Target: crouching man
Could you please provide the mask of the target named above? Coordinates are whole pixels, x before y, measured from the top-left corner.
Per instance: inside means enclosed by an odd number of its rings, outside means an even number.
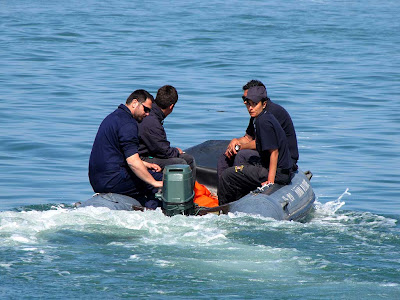
[[[163,126],[164,119],[171,114],[178,100],[178,94],[175,88],[170,85],[163,85],[158,91],[149,116],[139,124],[139,154],[142,160],[151,163],[159,165],[163,170],[165,166],[175,164],[188,164],[191,168],[194,180],[196,176],[196,164],[193,156],[185,153],[178,147],[171,147],[170,143],[167,138],[165,130]]]
[[[153,209],[157,207],[159,203],[155,196],[157,189],[163,186],[161,169],[158,165],[140,160],[138,152],[139,145],[138,128],[138,124],[150,113],[153,99],[153,96],[144,90],[135,90],[127,99],[125,104],[121,104],[118,108],[104,119],[99,128],[93,144],[89,162],[89,181],[95,193],[116,193],[132,197],[139,201],[142,205]],[[93,199],[85,202],[80,206],[105,206],[104,202]]]

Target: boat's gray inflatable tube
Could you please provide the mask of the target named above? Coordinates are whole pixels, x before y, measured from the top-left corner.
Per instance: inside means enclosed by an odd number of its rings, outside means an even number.
[[[139,201],[131,197],[124,195],[112,193],[100,193],[93,196],[94,197],[75,205],[78,207],[85,207],[89,206],[98,207],[106,207],[112,210],[133,210],[133,206],[141,207],[142,206]]]
[[[275,189],[270,196],[268,190],[262,193],[251,193],[234,202],[230,203],[229,210],[231,212],[240,212],[272,218],[278,220],[298,220],[306,216],[310,211],[315,200],[315,196],[308,179],[302,172],[297,171],[290,184],[279,188],[273,186],[269,189]]]

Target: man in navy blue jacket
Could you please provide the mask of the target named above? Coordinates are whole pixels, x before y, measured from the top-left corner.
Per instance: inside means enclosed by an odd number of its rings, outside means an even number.
[[[259,154],[256,150],[256,137],[254,127],[254,112],[249,111],[250,117],[249,124],[243,137],[232,139],[229,144],[224,154],[220,156],[217,169],[218,173],[219,177],[224,170],[233,165],[239,165],[250,162],[251,163],[259,160]],[[284,131],[286,136],[293,164],[293,171],[297,170],[297,162],[299,158],[297,139],[295,129],[291,118],[288,112],[281,106],[273,102],[268,98],[265,86],[260,80],[251,80],[242,87],[245,95],[251,87],[263,87],[265,90],[265,101],[269,111],[277,120]]]
[[[92,149],[89,162],[89,177],[90,183],[95,193],[116,193],[130,196],[137,199],[145,206],[148,199],[154,201],[154,194],[158,188],[162,187],[162,179],[161,168],[155,164],[142,161],[139,156],[138,151],[139,146],[138,125],[150,112],[153,98],[146,90],[136,90],[126,99],[126,105],[122,104],[112,113],[105,118],[99,128]]]
[[[293,161],[289,149],[287,137],[285,132],[273,114],[269,112],[266,90],[264,86],[254,86],[244,91],[243,99],[250,114],[254,121],[255,146],[259,156],[258,162],[244,164],[240,166],[236,165],[228,168],[223,171],[219,179],[218,188],[218,197],[220,205],[237,200],[256,188],[263,185],[276,183],[284,185],[289,184],[291,180],[291,174],[293,165]]]
[[[139,125],[139,140],[140,144],[139,149],[139,153],[142,160],[148,162],[157,164],[163,169],[166,165],[177,164],[187,164],[192,168],[193,178],[195,178],[196,165],[193,156],[185,153],[178,147],[171,147],[170,143],[167,139],[166,133],[163,124],[164,120],[173,110],[178,99],[178,94],[175,88],[170,85],[164,85],[158,90],[155,101],[152,106],[152,110],[149,116],[144,119]]]

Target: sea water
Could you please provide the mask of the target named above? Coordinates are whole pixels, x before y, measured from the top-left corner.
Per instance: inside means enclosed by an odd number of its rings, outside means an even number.
[[[208,299],[400,299],[400,154],[400,21],[400,4],[396,1],[349,1],[319,0],[281,1],[102,1],[2,1],[0,7],[0,299],[83,299],[105,298]],[[241,100],[242,86],[252,78],[265,82],[270,99],[285,107],[292,116],[299,142],[300,168],[313,171],[312,185],[317,197],[315,210],[306,223],[284,222],[244,214],[210,215],[199,217],[165,217],[160,210],[143,212],[111,211],[105,208],[74,209],[72,203],[90,198],[93,192],[87,178],[88,157],[99,123],[136,89],[143,88],[155,95],[161,85],[170,84],[178,88],[179,98],[176,108],[164,123],[171,144],[184,149],[210,139],[229,139],[244,135],[249,116]]]

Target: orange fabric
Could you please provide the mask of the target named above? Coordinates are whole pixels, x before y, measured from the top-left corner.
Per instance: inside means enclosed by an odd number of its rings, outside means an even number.
[[[199,183],[196,180],[194,188],[195,195],[194,198],[194,203],[195,203],[200,206],[205,207],[214,207],[218,206],[218,199],[217,197],[212,195],[210,191],[203,185]]]

